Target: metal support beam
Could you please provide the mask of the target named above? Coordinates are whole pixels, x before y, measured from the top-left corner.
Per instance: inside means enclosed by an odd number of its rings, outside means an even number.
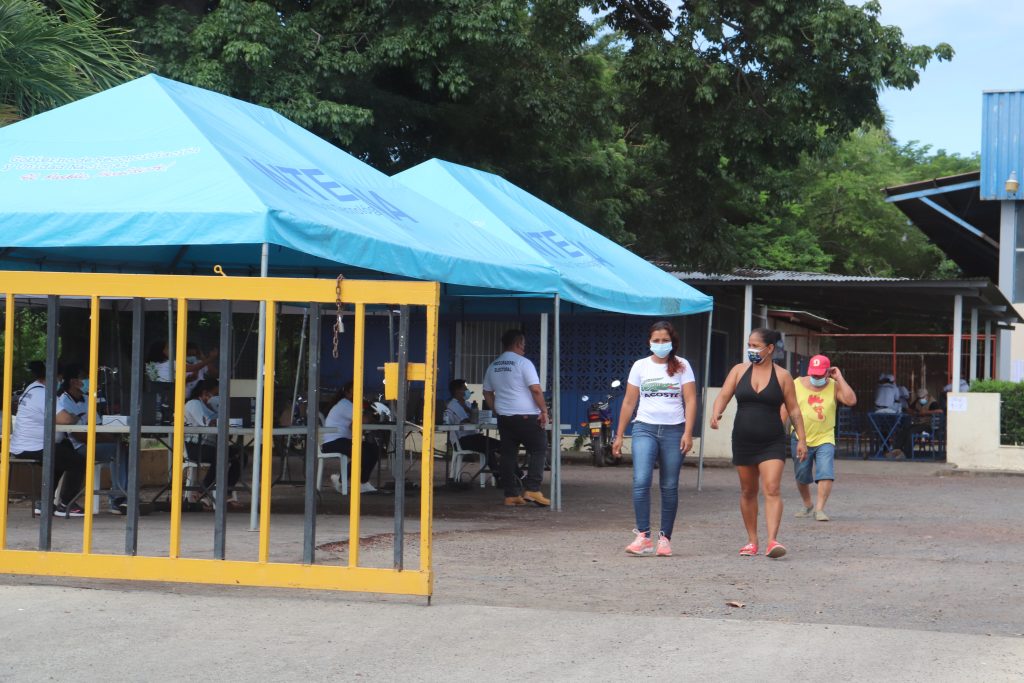
[[[60,328],[59,323],[59,297],[51,295],[47,297],[47,327],[44,408],[44,440],[41,483],[41,515],[39,531],[39,550],[50,550],[53,513],[53,502],[55,485],[54,468],[56,440],[55,427],[57,388],[58,345]]]
[[[978,350],[978,309],[972,306],[970,317],[970,337],[969,376],[969,382],[974,382],[978,376],[977,370]]]
[[[230,456],[230,439],[229,435],[230,417],[230,390],[233,349],[232,332],[232,306],[230,301],[223,301],[221,308],[220,320],[219,359],[219,397],[217,423],[217,443],[215,517],[214,558],[225,559],[226,509],[228,493],[228,468]]]
[[[753,291],[752,285],[744,285],[744,292],[743,321],[743,335],[741,341],[740,358],[745,360],[747,345],[752,329]]]
[[[303,564],[313,564],[315,560],[315,546],[317,505],[316,474],[319,438],[319,368],[321,332],[320,327],[321,317],[319,304],[312,304],[309,311],[309,333],[307,389],[306,440],[305,481],[304,498],[304,533]]]
[[[256,387],[252,473],[252,494],[250,512],[250,531],[259,531],[259,501],[261,492],[262,444],[263,436],[262,431],[264,391],[262,382],[257,381]],[[257,351],[257,380],[263,370],[265,362],[266,338],[266,302],[261,300],[259,304],[258,336]],[[269,249],[267,242],[262,244],[260,277],[267,277],[268,271]]]
[[[708,311],[706,341],[706,345],[703,368],[703,384],[700,413],[701,429],[698,459],[697,490],[701,492],[702,488],[705,442],[709,422],[706,417],[707,398],[709,389],[710,362],[713,316],[713,309]],[[687,419],[694,419],[694,416],[686,416]]]
[[[983,378],[987,380],[991,379],[992,375],[992,355],[991,320],[986,320],[984,328],[984,355]]]
[[[540,317],[540,345],[539,368],[539,375],[541,390],[546,392],[548,385],[547,380],[548,368],[549,326],[547,313],[542,313]]]
[[[952,362],[951,393],[959,392],[961,373],[961,363],[962,335],[963,301],[961,295],[955,295],[954,300],[953,327],[951,352],[952,354]]]
[[[933,200],[927,197],[923,197],[919,200],[924,204],[990,245],[998,249],[999,244],[979,229],[962,218],[938,204]]]
[[[551,441],[552,454],[551,459],[552,475],[551,488],[552,510],[561,511],[562,507],[561,475],[560,420],[560,296],[555,293],[553,306],[554,322],[554,352],[552,372]]]
[[[409,353],[409,325],[410,307],[402,304],[400,311],[398,349],[398,399],[396,409],[395,460],[392,473],[395,480],[394,536],[394,569],[403,570],[404,552],[405,473],[404,469],[405,443],[405,428],[407,416],[408,394],[407,369]],[[351,481],[350,486],[355,487],[361,485],[356,481]],[[361,403],[362,397],[358,396],[354,398]]]
[[[129,417],[128,452],[127,511],[127,521],[125,539],[125,554],[131,556],[137,555],[139,518],[141,437],[143,414],[142,406],[144,367],[144,332],[145,300],[137,297],[131,300],[132,319],[131,366],[129,378],[130,401],[127,413]]]

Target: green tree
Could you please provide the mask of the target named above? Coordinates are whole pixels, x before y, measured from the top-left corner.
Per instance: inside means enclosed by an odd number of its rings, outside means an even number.
[[[884,124],[876,93],[881,87],[910,88],[918,82],[919,72],[933,59],[951,59],[952,49],[943,43],[934,47],[906,44],[898,28],[881,24],[877,1],[854,7],[843,0],[685,0],[674,13],[666,3],[653,0],[604,0],[592,4],[630,44],[617,75],[623,95],[623,116],[628,141],[644,159],[643,174],[636,183],[650,199],[628,213],[626,225],[646,253],[671,256],[678,262],[718,269],[743,263],[775,247],[765,243],[764,218],[779,201],[773,196],[775,172],[795,167],[804,154],[833,148],[863,124]],[[811,265],[823,263],[823,254],[812,250],[796,260]]]
[[[580,17],[581,0],[335,0],[331,2],[251,1],[245,0],[146,2],[142,0],[104,0],[105,6],[125,22],[163,75],[268,106],[389,174],[437,157],[498,173],[617,238],[625,240],[624,213],[635,198],[626,183],[633,161],[617,119],[617,99],[612,60],[619,51],[608,38],[597,40],[594,26]]]
[[[858,129],[830,153],[805,154],[797,169],[778,173],[770,182],[776,202],[764,211],[767,220],[747,226],[748,233],[758,237],[745,265],[880,276],[935,277],[956,275],[956,266],[917,229],[907,223],[906,217],[894,206],[885,201],[880,188],[978,169],[979,158],[949,154],[912,143],[899,146],[883,128]]]
[[[106,25],[92,0],[55,0],[45,3],[35,0],[4,0],[0,5],[0,125],[68,103],[131,79],[145,71],[145,62],[135,50],[124,29]]]

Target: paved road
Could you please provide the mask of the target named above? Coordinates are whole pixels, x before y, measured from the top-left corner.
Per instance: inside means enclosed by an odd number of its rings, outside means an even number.
[[[502,508],[495,490],[437,493],[435,606],[408,597],[12,577],[0,578],[0,677],[11,680],[240,680],[468,680],[540,677],[552,680],[790,680],[1024,681],[1024,596],[1019,574],[1024,558],[1019,521],[1024,515],[1024,478],[951,476],[941,467],[896,463],[842,463],[829,524],[790,518],[796,504],[790,483],[785,490],[789,507],[782,534],[792,553],[781,561],[735,557],[742,538],[732,471],[709,470],[702,494],[693,491],[693,470],[685,471],[674,559],[628,558],[621,551],[632,525],[628,469],[567,468],[566,512]],[[362,553],[367,563],[385,565],[390,557],[388,499],[369,500],[366,532],[378,536]],[[288,561],[299,551],[300,516],[274,515],[274,558]],[[202,556],[211,541],[210,516],[188,515],[185,530],[187,555]],[[232,554],[242,558],[254,552],[256,535],[244,531],[246,515],[234,515],[228,543]],[[98,518],[97,545],[117,548],[124,521]],[[319,543],[345,539],[344,516],[321,516]],[[148,518],[144,546],[155,552],[166,545],[166,519]],[[14,545],[30,544],[34,533],[29,517],[14,513],[10,538]],[[72,546],[78,522],[59,519],[55,539]],[[321,552],[324,561],[341,561],[343,552]],[[726,600],[741,600],[746,607],[728,607]]]

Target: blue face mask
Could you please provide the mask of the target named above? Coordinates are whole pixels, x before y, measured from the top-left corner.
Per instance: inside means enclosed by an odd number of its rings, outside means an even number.
[[[659,358],[665,358],[672,352],[672,342],[666,342],[664,343],[650,343],[650,351]]]
[[[82,386],[81,390],[83,394],[88,395],[89,391],[89,380],[85,378],[82,382]]]
[[[747,348],[747,358],[750,362],[754,364],[758,364],[762,362],[763,358],[761,355],[761,349],[751,348]]]
[[[815,387],[823,387],[827,385],[828,379],[827,377],[823,377],[819,378],[809,376],[808,378],[811,385]]]
[[[919,404],[923,406],[928,404],[928,402],[927,398],[921,398],[923,399],[919,399]]]
[[[464,396],[464,400],[469,400],[473,394],[472,390],[467,389]]]

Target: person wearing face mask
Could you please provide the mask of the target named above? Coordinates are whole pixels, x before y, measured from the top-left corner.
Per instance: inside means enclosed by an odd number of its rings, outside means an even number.
[[[199,464],[208,464],[207,471],[202,482],[202,491],[190,491],[190,502],[202,502],[207,509],[212,509],[212,505],[203,494],[213,495],[212,490],[216,478],[217,440],[216,434],[185,434],[185,444],[189,461]],[[213,397],[219,394],[219,382],[208,379],[197,382],[184,407],[184,424],[188,427],[215,427],[217,423],[217,413],[209,405]],[[240,478],[241,464],[236,448],[229,447],[228,455],[229,459],[227,489],[232,489]],[[228,500],[228,507],[234,507],[233,500]]]
[[[500,451],[500,441],[483,434],[474,428],[467,428],[456,432],[459,444],[464,450],[487,454],[488,458],[488,466],[493,473],[498,471],[497,455]],[[445,418],[446,424],[466,424],[470,422],[471,409],[468,403],[472,395],[464,379],[453,379],[449,385],[449,390],[452,397],[446,407]]]
[[[938,401],[932,398],[926,386],[917,389],[915,399],[908,411],[910,418],[910,424],[903,428],[898,438],[900,446],[898,450],[907,457],[911,457],[913,450],[913,435],[922,434],[932,429],[932,414],[944,414]]]
[[[694,373],[689,363],[676,354],[681,345],[678,335],[669,322],[661,321],[651,326],[649,333],[649,346],[651,355],[636,361],[630,371],[612,450],[613,457],[620,459],[625,428],[636,408],[636,418],[632,427],[633,501],[636,519],[635,538],[625,549],[626,553],[639,556],[654,555],[665,557],[673,555],[670,542],[677,513],[679,477],[684,457],[692,448],[693,419],[696,414],[696,387]],[[651,536],[650,513],[650,500],[654,466],[659,463],[660,513],[660,527],[656,548]]]
[[[806,459],[807,443],[804,425],[790,373],[772,362],[773,353],[782,339],[779,332],[764,327],[752,331],[748,340],[747,361],[733,367],[715,401],[710,419],[710,428],[717,429],[726,407],[735,394],[737,406],[732,437],[733,463],[736,467],[741,485],[740,509],[749,542],[738,551],[741,556],[755,556],[758,552],[757,518],[759,486],[764,495],[767,532],[766,557],[781,558],[788,551],[777,539],[783,511],[780,486],[789,441],[780,417],[781,407],[785,405],[797,435],[797,457]]]
[[[57,400],[57,424],[87,424],[89,381],[81,367],[76,364],[68,364],[64,370],[64,377]],[[116,466],[112,471],[115,478],[112,491],[108,496],[109,510],[112,514],[123,515],[127,514],[127,500],[125,495],[127,484],[127,458],[117,459],[117,444],[109,439],[114,435],[98,434],[95,453],[96,463],[114,462]],[[85,434],[80,432],[67,434],[68,440],[75,451],[84,461],[86,457],[86,446]]]
[[[824,509],[830,494],[834,480],[835,429],[838,404],[853,407],[856,403],[856,394],[845,380],[838,367],[833,366],[825,355],[815,355],[808,363],[806,376],[794,380],[795,391],[807,437],[807,452],[801,457],[797,452],[797,439],[794,432],[791,441],[791,449],[794,461],[797,486],[803,502],[802,508],[794,516],[801,518],[814,517],[817,521],[828,522],[829,518]],[[812,481],[817,485],[817,501],[813,506],[809,487]],[[783,423],[789,419],[788,413],[784,405],[780,410]]]

